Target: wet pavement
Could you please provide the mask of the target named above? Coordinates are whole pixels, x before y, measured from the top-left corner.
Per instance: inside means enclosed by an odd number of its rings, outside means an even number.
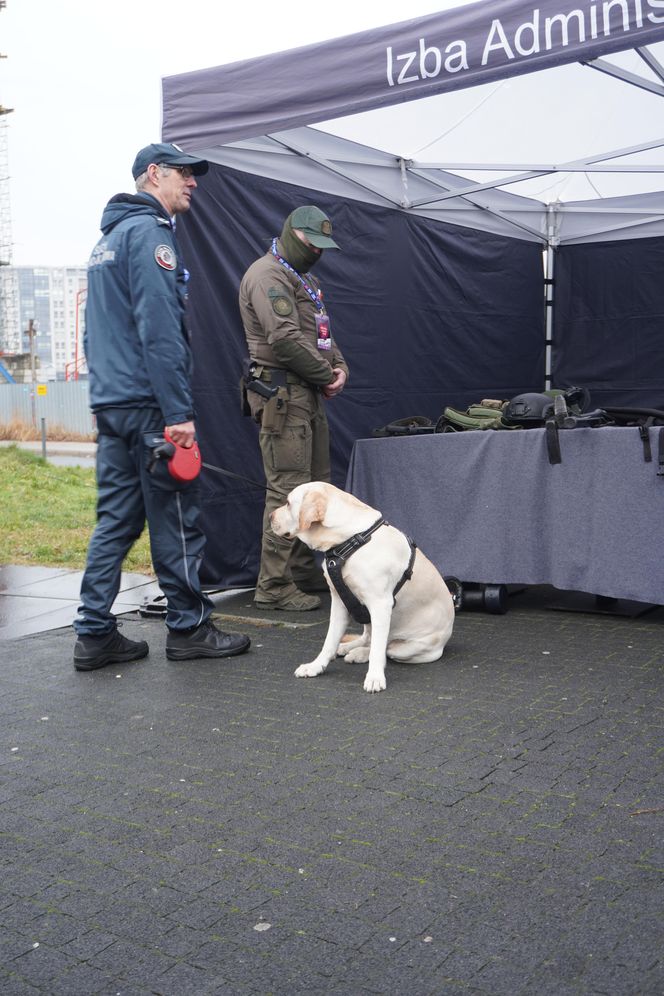
[[[51,464],[61,466],[78,466],[94,468],[96,453],[96,442],[47,441],[45,446],[41,441],[28,441],[0,440],[0,447],[14,445],[45,459]]]
[[[72,669],[73,635],[68,621],[0,645],[0,991],[6,996],[273,994],[407,994],[411,996],[659,996],[664,990],[664,608],[633,618],[549,610],[553,592],[534,588],[512,596],[506,616],[461,611],[442,662],[411,666],[388,663],[386,692],[371,696],[362,691],[364,667],[336,660],[319,679],[294,679],[294,667],[316,655],[326,633],[328,597],[316,613],[261,613],[252,606],[253,591],[226,593],[216,608],[220,626],[250,634],[250,652],[225,661],[167,662],[163,619],[141,617],[128,600],[142,597],[144,585],[129,577],[121,623],[125,636],[150,642],[150,654],[143,662],[81,674]],[[5,567],[2,601],[6,633],[23,598],[41,603],[44,616],[73,611],[78,578],[71,572],[40,576]]]
[[[62,568],[52,568],[4,565],[0,567],[0,641],[71,626],[77,611],[82,571],[72,571]],[[123,573],[120,593],[113,607],[113,612],[117,615],[134,611],[162,595],[158,584],[153,578],[138,574]]]

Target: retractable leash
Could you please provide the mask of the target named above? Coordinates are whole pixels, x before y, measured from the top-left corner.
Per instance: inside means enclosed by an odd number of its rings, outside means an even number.
[[[268,486],[266,484],[257,482],[247,477],[213,465],[203,461],[202,466],[208,469],[227,476],[243,481],[263,490],[270,491],[286,499],[288,493]]]
[[[181,482],[193,481],[200,473],[202,462],[200,451],[196,442],[189,448],[185,448],[174,441],[166,429],[164,435],[164,442],[155,448],[149,470],[153,473],[157,460],[165,459],[167,468],[173,478]]]
[[[282,497],[288,497],[286,493],[253,480],[247,477],[203,461],[201,457],[200,450],[196,442],[190,447],[184,447],[174,441],[167,431],[164,431],[164,442],[154,449],[151,463],[148,469],[153,472],[157,460],[166,460],[168,470],[172,477],[181,482],[193,481],[199,474],[203,467],[213,471],[242,481],[264,490],[270,491]]]

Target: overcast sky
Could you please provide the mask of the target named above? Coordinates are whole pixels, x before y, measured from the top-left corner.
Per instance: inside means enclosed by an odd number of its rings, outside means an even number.
[[[0,74],[0,104],[14,109],[7,119],[14,265],[72,265],[85,263],[97,237],[102,208],[112,194],[134,188],[130,170],[137,149],[161,138],[161,77],[300,46],[464,4],[463,0],[381,0],[380,4],[343,0],[294,7],[271,0],[160,0],[155,4],[131,0],[9,0],[0,16]]]
[[[96,241],[103,206],[114,193],[134,190],[130,167],[139,148],[161,138],[161,77],[289,49],[467,4],[469,0],[382,0],[379,4],[345,0],[295,7],[269,0],[160,0],[156,5],[127,0],[9,0],[0,17],[0,104],[15,109],[7,118],[14,265],[83,265]],[[431,161],[563,162],[595,152],[625,147],[660,136],[662,98],[624,85],[590,69],[575,65],[560,68],[553,86],[549,73],[534,74],[373,112],[371,128],[346,118],[333,124],[340,134],[395,153]],[[612,195],[623,177],[577,175],[556,181],[544,176],[525,192],[544,200]],[[631,52],[625,66],[644,73],[644,64]],[[641,161],[656,161],[650,152]]]

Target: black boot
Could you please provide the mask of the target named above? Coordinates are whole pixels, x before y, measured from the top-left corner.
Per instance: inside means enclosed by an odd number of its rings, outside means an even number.
[[[74,647],[74,668],[79,671],[88,671],[100,668],[110,664],[125,663],[138,660],[146,657],[149,651],[149,645],[144,641],[132,641],[120,634],[115,628],[111,633],[102,636],[80,635]]]
[[[202,658],[222,658],[241,654],[250,647],[250,639],[245,634],[231,634],[219,631],[210,619],[194,629],[189,631],[168,630],[166,644],[166,655],[169,660],[186,660]]]

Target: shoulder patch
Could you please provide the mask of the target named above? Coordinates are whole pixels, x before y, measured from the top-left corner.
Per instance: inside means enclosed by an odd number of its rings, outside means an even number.
[[[176,255],[172,248],[166,244],[162,244],[157,246],[154,253],[155,259],[158,265],[167,270],[171,271],[175,269],[177,265],[177,260]]]
[[[291,314],[293,310],[293,306],[291,302],[287,297],[281,296],[272,298],[272,306],[275,313],[281,317],[285,317]]]

